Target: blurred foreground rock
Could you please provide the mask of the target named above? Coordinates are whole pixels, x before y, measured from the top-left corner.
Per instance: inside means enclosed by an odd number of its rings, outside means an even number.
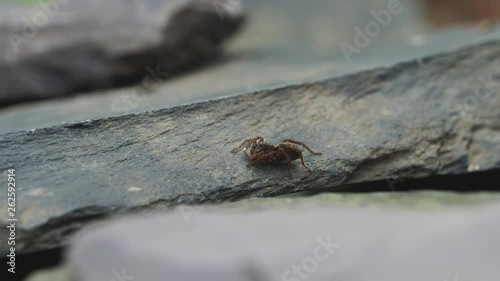
[[[181,206],[173,213],[122,218],[80,233],[69,250],[68,259],[70,271],[81,281],[106,280],[126,276],[127,280],[215,280],[219,281],[316,280],[381,280],[494,280],[500,273],[500,269],[497,265],[500,255],[498,238],[500,234],[500,205],[496,203],[488,207],[451,209],[430,212],[403,210],[398,211],[366,208],[328,207],[286,211],[268,207],[264,210],[245,212],[237,210]]]
[[[221,204],[213,207],[189,206],[179,206],[174,209],[176,215],[182,216],[187,223],[194,224],[205,217],[198,215],[216,211],[222,214],[239,213],[237,214],[261,212],[264,210],[278,212],[284,212],[288,210],[299,210],[316,209],[327,210],[333,206],[341,210],[354,209],[358,213],[363,210],[367,213],[374,209],[395,213],[404,213],[410,222],[412,215],[418,213],[427,213],[448,210],[464,209],[475,210],[481,206],[492,206],[500,202],[500,194],[492,192],[460,193],[450,192],[421,191],[408,193],[394,192],[362,193],[322,193],[314,196],[300,197],[255,198],[228,204]],[[56,267],[35,271],[25,281],[68,281],[72,280],[67,263],[62,263]]]
[[[0,169],[16,168],[20,189],[18,250],[22,252],[61,246],[70,234],[90,221],[111,215],[185,203],[215,203],[262,196],[274,196],[298,191],[330,188],[344,184],[389,179],[416,178],[437,175],[453,175],[498,169],[500,165],[500,104],[498,67],[500,62],[500,42],[489,42],[481,45],[395,65],[322,81],[302,84],[156,111],[7,134],[0,136]],[[249,167],[243,154],[234,155],[229,152],[243,140],[260,134],[273,144],[289,137],[303,141],[324,155],[311,157],[306,151],[305,158],[313,172],[308,172],[296,162],[292,170],[293,178],[289,178],[285,164]],[[0,207],[7,209],[5,193],[0,193]]]
[[[239,2],[222,0],[215,1],[205,0],[184,0],[166,1],[156,0],[136,1],[114,0],[106,1],[88,0],[80,1],[48,1],[33,6],[15,5],[4,7],[0,14],[0,96],[0,107],[23,102],[72,95],[82,92],[133,84],[142,82],[144,91],[152,90],[162,80],[213,58],[217,55],[219,45],[239,28],[243,21],[243,13]]]

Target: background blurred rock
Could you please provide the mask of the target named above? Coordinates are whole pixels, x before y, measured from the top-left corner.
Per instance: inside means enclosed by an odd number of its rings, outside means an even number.
[[[249,14],[248,19],[240,32],[225,44],[223,54],[206,67],[198,67],[175,77],[170,75],[164,83],[155,84],[155,88],[145,91],[141,81],[130,87],[86,93],[78,93],[74,96],[9,107],[0,110],[0,133],[39,128],[65,123],[114,116],[168,107],[224,96],[239,94],[345,74],[382,65],[387,65],[457,48],[475,42],[500,38],[500,32],[484,32],[471,28],[454,28],[438,33],[433,33],[422,12],[421,1],[401,0],[402,12],[392,16],[389,24],[381,29],[378,35],[371,38],[368,44],[347,61],[340,47],[342,42],[353,45],[356,34],[355,28],[364,29],[374,18],[371,13],[386,10],[389,0],[318,0],[306,2],[302,0],[254,0],[242,2]],[[156,16],[156,10],[151,13]]]
[[[214,59],[217,55],[219,45],[237,30],[243,22],[244,16],[242,8],[239,3],[222,0],[213,1],[209,0],[176,0],[172,1],[152,0],[137,1],[115,0],[103,1],[89,0],[58,1],[53,0],[36,2],[28,6],[11,4],[1,8],[0,16],[0,107],[18,103],[74,95],[80,92],[90,92],[100,89],[113,88],[143,82],[145,91],[151,90],[163,80],[200,64]],[[146,82],[145,76],[150,77]]]
[[[482,24],[480,23],[492,22],[500,20],[500,0],[422,0],[425,13],[431,24],[442,27],[456,24],[465,23]]]

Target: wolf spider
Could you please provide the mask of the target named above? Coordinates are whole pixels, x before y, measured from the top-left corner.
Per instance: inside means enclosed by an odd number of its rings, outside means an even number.
[[[292,176],[290,169],[292,161],[300,158],[302,164],[307,170],[311,171],[309,167],[308,168],[304,162],[302,151],[295,145],[300,145],[314,155],[320,155],[323,153],[312,151],[307,145],[302,142],[291,139],[285,139],[281,142],[275,145],[264,142],[263,137],[259,136],[245,140],[238,148],[232,150],[231,153],[236,153],[242,150],[250,162],[250,164],[256,164],[265,162],[278,163],[285,161],[288,161],[288,171],[291,178]],[[246,151],[249,150],[249,153]]]

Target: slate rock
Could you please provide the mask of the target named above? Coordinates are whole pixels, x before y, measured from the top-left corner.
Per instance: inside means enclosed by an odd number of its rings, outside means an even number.
[[[183,0],[167,1],[155,0],[137,1],[113,0],[104,2],[95,0],[73,1],[54,0],[31,6],[9,5],[0,12],[0,70],[3,74],[0,78],[0,107],[22,102],[73,95],[78,93],[139,83],[144,77],[149,76],[161,81],[172,76],[216,57],[221,43],[238,30],[244,20],[244,14],[240,2],[229,3],[225,0]]]
[[[479,171],[494,171],[500,167],[500,104],[498,67],[500,62],[500,42],[490,42],[413,61],[316,82],[299,84],[216,100],[154,111],[9,134],[0,135],[0,170],[15,167],[19,184],[19,251],[34,251],[63,245],[70,234],[90,221],[111,215],[185,203],[216,203],[265,196],[274,196],[307,190],[320,190],[346,184],[388,179],[417,178],[435,175],[456,175]],[[297,163],[292,166],[292,179],[288,175],[286,165],[247,166],[248,162],[242,153],[236,155],[229,152],[244,140],[259,135],[273,144],[289,137],[303,141],[313,149],[322,152],[321,157],[305,153],[305,160],[313,172],[309,172]],[[6,208],[6,193],[0,193],[0,207]]]
[[[97,225],[77,235],[70,248],[67,257],[70,270],[80,281],[107,280],[120,277],[130,280],[216,280],[220,281],[309,280],[313,281],[336,280],[491,280],[500,274],[497,262],[500,258],[498,237],[500,233],[500,207],[498,203],[490,207],[429,212],[416,211],[396,212],[366,208],[316,208],[304,210],[287,211],[271,209],[249,212],[233,212],[229,210],[189,209],[178,208],[176,212],[144,216],[132,216]]]

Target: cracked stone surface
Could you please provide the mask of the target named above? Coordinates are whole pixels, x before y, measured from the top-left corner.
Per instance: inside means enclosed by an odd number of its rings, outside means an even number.
[[[331,206],[302,209],[284,210],[262,204],[263,209],[241,211],[223,208],[179,208],[174,212],[141,216],[128,216],[99,225],[78,234],[69,248],[67,258],[69,271],[81,281],[106,280],[114,276],[127,276],[141,280],[253,280],[257,281],[272,280],[415,280],[493,280],[500,272],[497,265],[500,258],[498,236],[500,232],[500,206],[497,201],[492,205],[473,208],[464,208],[427,211],[415,210],[401,210],[397,212],[385,209]]]
[[[0,135],[0,169],[15,167],[17,172],[20,219],[18,237],[18,250],[23,252],[60,246],[74,230],[78,230],[87,222],[111,215],[185,203],[216,203],[260,196],[274,196],[298,191],[331,188],[343,184],[397,178],[415,178],[436,175],[452,175],[497,169],[500,165],[500,101],[499,88],[500,42],[495,41],[399,64],[321,81],[294,85],[211,101],[155,111]],[[245,139],[259,135],[274,143],[289,137],[303,141],[315,150],[323,152],[322,157],[305,153],[305,160],[313,172],[306,171],[296,162],[292,169],[293,178],[289,178],[285,165],[248,166],[243,154],[234,155],[229,152]],[[0,207],[6,209],[6,193],[1,193]]]
[[[0,107],[22,102],[74,95],[78,93],[139,83],[147,75],[160,81],[214,58],[219,51],[220,44],[237,31],[245,19],[240,3],[220,4],[216,10],[211,0],[181,0],[167,1],[155,0],[137,1],[113,0],[104,2],[95,0],[77,1],[48,1],[53,5],[4,5],[0,14],[0,72]],[[155,87],[159,81],[150,81],[144,86],[145,91]],[[222,0],[217,3],[227,3]]]

